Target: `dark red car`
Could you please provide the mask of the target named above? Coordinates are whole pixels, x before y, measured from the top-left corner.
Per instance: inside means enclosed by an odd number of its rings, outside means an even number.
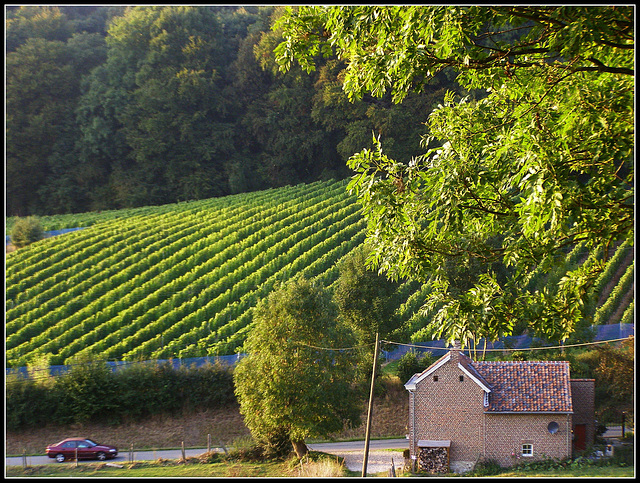
[[[46,453],[50,458],[55,458],[58,462],[62,462],[68,459],[75,459],[77,454],[77,459],[97,459],[102,461],[108,458],[114,458],[118,453],[117,447],[109,445],[99,444],[87,438],[67,438],[55,444],[47,446]]]

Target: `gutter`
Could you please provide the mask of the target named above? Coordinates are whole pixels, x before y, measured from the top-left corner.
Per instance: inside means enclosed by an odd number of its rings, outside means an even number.
[[[484,411],[484,414],[547,414],[552,415],[573,414],[573,411]]]

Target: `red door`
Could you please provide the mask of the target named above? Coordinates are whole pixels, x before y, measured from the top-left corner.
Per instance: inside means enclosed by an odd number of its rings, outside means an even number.
[[[574,450],[577,452],[586,450],[586,424],[576,424],[574,428]]]

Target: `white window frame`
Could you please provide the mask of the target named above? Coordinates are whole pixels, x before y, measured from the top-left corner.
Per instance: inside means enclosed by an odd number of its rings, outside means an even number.
[[[521,448],[521,456],[524,457],[533,457],[533,443],[522,443]]]

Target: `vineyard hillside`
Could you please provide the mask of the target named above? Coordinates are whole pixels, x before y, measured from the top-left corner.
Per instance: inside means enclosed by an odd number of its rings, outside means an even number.
[[[20,367],[37,360],[46,360],[52,365],[68,363],[80,355],[109,360],[141,360],[223,355],[234,353],[244,341],[251,325],[253,307],[278,284],[298,274],[315,277],[328,288],[337,278],[339,260],[364,242],[366,226],[355,198],[346,191],[346,182],[332,180],[198,201],[143,208],[41,218],[45,230],[85,227],[63,235],[50,237],[6,255],[6,367]],[[588,309],[595,324],[617,323],[633,315],[633,246],[622,243],[608,261],[597,290],[607,295]],[[406,282],[399,287],[403,302],[397,309],[405,324],[397,340],[418,342],[426,321],[418,310],[428,295],[426,287]],[[556,274],[544,274],[539,283],[584,260],[577,246]]]

